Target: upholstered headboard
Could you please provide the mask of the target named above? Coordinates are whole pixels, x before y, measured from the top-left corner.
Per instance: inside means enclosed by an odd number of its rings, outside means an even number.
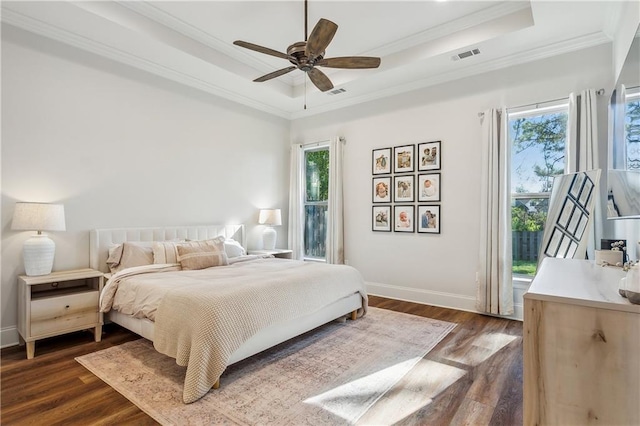
[[[164,241],[176,239],[201,240],[222,236],[229,239],[233,239],[241,243],[246,248],[244,225],[204,225],[202,226],[181,226],[146,228],[129,228],[97,229],[90,231],[90,267],[103,272],[110,272],[106,264],[109,248],[114,244],[118,244],[129,241]]]

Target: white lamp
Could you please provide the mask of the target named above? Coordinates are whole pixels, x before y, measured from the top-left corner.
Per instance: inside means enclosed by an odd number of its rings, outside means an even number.
[[[263,235],[263,248],[266,250],[271,250],[275,249],[277,234],[273,226],[279,226],[282,224],[281,215],[281,209],[261,209],[259,215],[259,224],[267,225],[264,230]]]
[[[51,273],[55,252],[55,243],[41,231],[65,231],[65,223],[64,206],[60,204],[32,203],[22,202],[17,202],[15,209],[11,229],[18,231],[37,231],[37,234],[25,241],[23,249],[23,254],[26,274],[30,276],[46,275]]]

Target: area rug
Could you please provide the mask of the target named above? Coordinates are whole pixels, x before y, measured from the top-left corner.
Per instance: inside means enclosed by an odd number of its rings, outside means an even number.
[[[323,425],[354,424],[456,326],[452,323],[370,307],[367,315],[355,321],[333,322],[257,355],[228,367],[221,379],[221,388],[211,391],[195,403],[185,405],[182,401],[182,385],[186,368],[176,365],[174,360],[155,351],[151,342],[141,339],[76,358],[85,367],[163,425],[222,425],[226,424],[255,425],[265,424],[286,425]]]

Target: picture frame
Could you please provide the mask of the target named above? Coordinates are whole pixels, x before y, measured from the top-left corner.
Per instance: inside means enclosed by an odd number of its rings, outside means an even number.
[[[372,175],[386,174],[390,174],[392,166],[391,157],[391,148],[372,149]]]
[[[391,203],[392,199],[391,190],[391,176],[387,177],[374,177],[372,180],[372,203]]]
[[[418,171],[439,170],[441,169],[441,141],[432,141],[418,144],[418,151],[417,155],[418,159]]]
[[[403,145],[394,147],[394,173],[403,173],[414,172],[415,168],[415,163],[414,159],[415,153],[415,145]]]
[[[418,205],[418,213],[417,217],[418,229],[418,233],[441,234],[441,212],[440,205]]]
[[[416,189],[417,193],[417,198],[419,202],[441,202],[441,173],[425,173],[423,174],[418,174]]]
[[[415,210],[413,205],[394,205],[394,232],[400,232],[413,233],[415,229],[414,214]]]
[[[372,231],[377,232],[390,232],[391,230],[392,217],[391,214],[391,208],[390,204],[385,206],[373,206],[372,211],[373,211],[372,220]]]
[[[401,175],[399,176],[394,176],[393,190],[394,196],[394,202],[398,202],[402,203],[407,202],[414,202],[415,198],[415,175]]]

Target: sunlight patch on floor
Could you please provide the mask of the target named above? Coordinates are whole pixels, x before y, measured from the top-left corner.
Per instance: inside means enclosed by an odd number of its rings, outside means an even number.
[[[501,333],[483,333],[464,345],[465,351],[456,351],[457,342],[451,342],[451,345],[455,345],[453,350],[445,356],[446,359],[470,366],[476,366],[483,362],[496,353],[501,349],[518,338],[517,336]]]
[[[365,424],[391,424],[407,416],[424,406],[429,404],[433,398],[467,373],[462,369],[419,358],[413,358],[340,386],[303,401],[322,408],[352,424],[357,422]],[[411,374],[405,377],[410,370]]]

